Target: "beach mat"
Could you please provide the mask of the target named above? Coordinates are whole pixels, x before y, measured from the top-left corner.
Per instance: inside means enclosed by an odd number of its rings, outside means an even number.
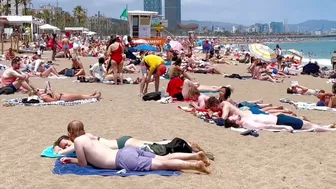
[[[235,128],[231,127],[231,130],[234,131],[242,133],[243,132],[248,131],[248,129],[242,128]],[[294,130],[293,133],[297,133],[308,132],[314,132],[314,129],[310,129],[308,130]],[[289,132],[284,130],[270,129],[264,129],[266,130],[261,130],[263,131],[278,132]]]
[[[56,154],[54,153],[53,146],[50,146],[43,150],[42,154],[41,152],[41,157],[50,158],[57,158],[64,157],[64,155]],[[76,157],[76,154],[74,153],[70,153],[72,154],[68,154],[65,156],[70,157]]]
[[[336,113],[336,108],[330,108],[326,106],[317,106],[316,103],[299,102],[290,100],[288,99],[283,98],[279,100],[281,101],[280,102],[284,103],[288,103],[293,105],[296,109],[310,110],[323,111],[335,111]]]
[[[214,92],[210,91],[204,91],[206,92],[201,92],[202,94],[209,95],[219,94],[219,92],[218,91]]]
[[[121,171],[109,169],[98,169],[91,166],[81,167],[75,164],[62,164],[60,160],[58,158],[55,163],[54,169],[51,171],[55,174],[62,175],[66,175],[70,174],[74,175],[99,176],[118,176],[122,177],[135,176],[158,175],[163,176],[178,176],[182,174],[181,172],[175,171],[168,171],[164,170],[160,171],[137,172],[132,171],[124,173]]]
[[[34,107],[45,106],[73,106],[82,104],[86,104],[95,103],[99,102],[99,100],[94,98],[85,100],[81,100],[69,102],[60,101],[52,102],[30,103],[22,103],[22,98],[18,98],[14,99],[4,100],[5,102],[4,106],[13,106],[18,105]]]

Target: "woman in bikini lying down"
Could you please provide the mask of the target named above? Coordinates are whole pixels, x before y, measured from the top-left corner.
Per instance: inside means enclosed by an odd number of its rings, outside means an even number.
[[[76,131],[76,132],[84,134],[88,136],[93,139],[97,140],[102,144],[106,146],[111,149],[122,149],[125,147],[131,147],[140,148],[148,144],[168,144],[172,140],[168,140],[156,142],[140,140],[134,138],[129,136],[123,136],[117,139],[114,139],[110,140],[100,137],[95,136],[89,133],[85,132],[83,123],[80,121],[75,121],[77,120],[70,122],[68,126],[68,130],[69,134],[75,127]],[[70,139],[69,136],[64,135],[60,137],[54,142],[54,153],[64,155],[72,153],[75,151],[74,144]],[[189,142],[188,143],[194,153],[195,152],[204,151],[197,143]]]
[[[51,102],[60,101],[69,102],[73,101],[90,99],[94,98],[98,99],[101,97],[101,93],[99,91],[95,91],[94,93],[86,95],[78,94],[56,93],[58,92],[53,91],[50,85],[49,80],[47,83],[46,81],[47,86],[44,91],[39,91],[41,90],[33,89],[36,91],[36,95],[40,97],[44,102]]]

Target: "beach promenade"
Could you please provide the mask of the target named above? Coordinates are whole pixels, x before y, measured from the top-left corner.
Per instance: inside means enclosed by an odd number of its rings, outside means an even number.
[[[237,132],[205,122],[188,113],[178,109],[178,105],[188,105],[183,103],[161,104],[157,102],[144,102],[138,97],[139,85],[131,85],[115,86],[103,84],[75,83],[72,78],[56,80],[49,79],[55,91],[66,93],[90,93],[96,89],[102,92],[102,99],[99,103],[74,106],[60,106],[26,107],[20,106],[8,107],[0,106],[1,117],[0,126],[1,130],[0,165],[2,172],[0,176],[0,188],[65,188],[69,189],[86,188],[134,188],[138,189],[163,188],[182,188],[186,189],[201,188],[254,188],[258,189],[289,188],[315,189],[320,188],[334,188],[336,184],[335,160],[335,133],[301,133],[293,134],[285,132],[275,133],[265,131],[261,132],[259,137],[242,136]],[[215,156],[215,161],[211,165],[212,175],[203,175],[186,172],[179,176],[173,177],[151,176],[123,178],[119,177],[77,176],[69,175],[61,176],[51,173],[55,160],[40,157],[42,150],[53,143],[61,135],[67,134],[67,124],[73,120],[81,120],[85,125],[86,131],[105,138],[112,139],[127,135],[141,139],[153,141],[178,137],[197,142],[207,151],[212,152]],[[335,112],[328,112],[295,110],[293,106],[279,103],[280,98],[309,102],[317,102],[316,97],[287,95],[286,90],[292,80],[298,81],[303,85],[313,89],[318,88],[330,91],[331,85],[324,79],[307,76],[300,76],[287,79],[281,84],[251,80],[240,80],[224,78],[220,75],[191,74],[197,81],[205,85],[232,85],[235,89],[232,97],[236,102],[263,98],[264,102],[276,105],[282,105],[293,110],[300,115],[305,115],[313,122],[326,124],[335,122]],[[222,65],[216,66],[222,71],[229,74],[234,73],[246,75],[247,65]],[[57,71],[70,66],[70,60],[60,59],[55,62]],[[96,63],[97,59],[85,57],[81,59],[87,73],[90,64]],[[31,82],[37,87],[42,88],[47,79],[32,78]],[[27,96],[21,93],[9,96],[0,96],[1,100],[6,99]],[[162,80],[160,88],[166,87],[168,81]],[[50,59],[50,52],[46,52],[44,56]],[[128,75],[135,79],[139,74]],[[155,87],[150,84],[150,91]],[[9,63],[0,62],[9,65]]]

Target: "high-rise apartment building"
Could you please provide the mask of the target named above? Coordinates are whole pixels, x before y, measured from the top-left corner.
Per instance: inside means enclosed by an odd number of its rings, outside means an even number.
[[[165,0],[165,19],[168,20],[168,27],[173,29],[177,28],[177,24],[181,22],[181,0]]]
[[[162,0],[144,0],[144,11],[149,11],[158,12],[159,15],[162,15]]]

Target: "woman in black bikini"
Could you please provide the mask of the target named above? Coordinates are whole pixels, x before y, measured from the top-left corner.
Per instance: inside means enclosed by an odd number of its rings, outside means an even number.
[[[74,94],[58,93],[54,92],[51,88],[49,81],[45,83],[47,84],[47,86],[43,92],[35,89],[37,96],[38,96],[45,102],[51,102],[60,101],[69,102],[79,100],[83,100],[95,98],[98,99],[101,97],[101,93],[99,91],[95,91],[94,93],[86,95],[78,94]]]

